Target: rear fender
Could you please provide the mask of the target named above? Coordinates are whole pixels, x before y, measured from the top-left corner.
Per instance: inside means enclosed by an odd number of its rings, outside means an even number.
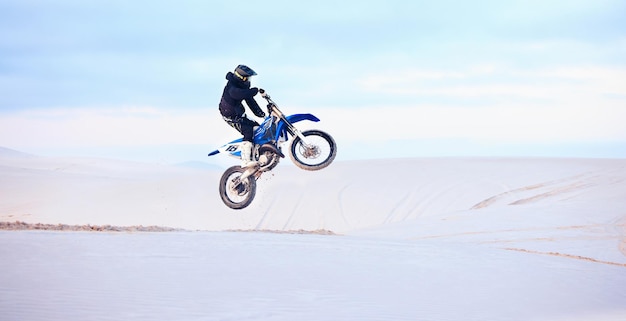
[[[234,157],[239,158],[241,157],[241,150],[240,146],[243,141],[243,138],[239,138],[228,143],[209,153],[208,156],[212,156],[220,153],[224,153]]]

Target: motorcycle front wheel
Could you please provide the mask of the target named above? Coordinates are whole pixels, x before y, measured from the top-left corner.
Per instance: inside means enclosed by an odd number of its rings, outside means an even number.
[[[225,205],[232,209],[242,209],[248,206],[254,199],[256,192],[256,179],[251,175],[243,180],[239,179],[245,170],[239,166],[232,166],[224,172],[220,180],[219,190],[220,196]]]
[[[330,165],[337,155],[337,147],[333,138],[325,132],[318,130],[308,130],[301,133],[306,139],[306,144],[300,137],[296,136],[291,145],[290,152],[290,156],[295,165],[302,169],[312,171],[322,169]]]

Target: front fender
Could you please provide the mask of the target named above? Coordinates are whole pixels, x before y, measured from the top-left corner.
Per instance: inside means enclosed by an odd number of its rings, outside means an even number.
[[[305,120],[309,120],[314,122],[318,122],[321,120],[314,115],[306,113],[308,114],[295,114],[287,116],[285,116],[285,119],[291,124]],[[275,139],[278,140],[284,134],[286,138],[287,132],[287,125],[283,122],[281,121],[278,125]]]
[[[306,113],[308,114],[295,114],[284,117],[291,123],[294,123],[305,120],[309,120],[314,122],[318,122],[321,120],[314,115]]]

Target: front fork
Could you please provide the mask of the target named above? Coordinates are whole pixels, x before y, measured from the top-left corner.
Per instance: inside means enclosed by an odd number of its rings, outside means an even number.
[[[273,108],[273,112],[287,125],[288,130],[291,134],[300,138],[302,142],[303,146],[304,146],[308,149],[312,147],[307,141],[306,137],[302,134],[302,132],[298,129],[290,122],[287,119],[281,111],[277,108]]]
[[[262,89],[260,89],[261,96],[267,100],[269,104],[268,105],[269,112],[274,114],[287,124],[288,129],[291,134],[300,138],[304,147],[308,149],[314,148],[307,141],[306,137],[302,134],[303,133],[290,123],[282,112],[278,109],[277,105],[273,102],[268,94]]]

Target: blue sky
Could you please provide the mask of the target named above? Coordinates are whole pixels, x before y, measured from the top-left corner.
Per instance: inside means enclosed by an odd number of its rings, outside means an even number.
[[[626,15],[626,1],[328,1],[306,2],[290,1],[59,1],[1,0],[0,5],[0,146],[46,155],[97,156],[166,162],[207,159],[206,152],[238,135],[220,120],[216,107],[228,71],[243,62],[259,72],[252,84],[266,88],[285,113],[311,112],[323,120],[314,126],[331,132],[340,146],[339,159],[402,157],[481,156],[626,157]]]

